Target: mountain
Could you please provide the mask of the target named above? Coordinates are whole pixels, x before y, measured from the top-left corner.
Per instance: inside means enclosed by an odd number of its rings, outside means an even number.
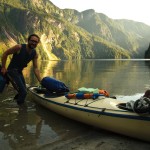
[[[114,20],[101,13],[96,13],[93,9],[84,11],[80,13],[77,12],[73,10],[66,9],[66,14],[72,14],[70,15],[65,15],[65,17],[73,23],[85,29],[86,30],[90,33],[98,36],[101,37],[106,40],[122,47],[123,48],[129,50],[127,51],[131,51],[133,57],[139,57],[139,58],[143,57],[144,53],[142,53],[142,56],[138,55],[139,52],[141,55],[141,51],[143,51],[148,48],[149,43],[150,31],[150,26],[147,25],[143,23],[137,22],[130,20]],[[74,16],[73,17],[73,18],[70,17]]]
[[[60,9],[54,5],[48,0],[14,0],[16,1],[8,0],[1,0],[0,5],[0,33],[1,31],[0,38],[0,57],[4,50],[13,45],[17,43],[25,43],[29,34],[34,33],[38,34],[41,38],[41,42],[37,49],[41,59],[59,60],[60,59],[100,59],[104,58],[106,59],[110,58],[114,59],[121,58],[144,58],[145,50],[149,47],[150,31],[150,26],[145,25],[145,24],[128,20],[114,20],[101,13],[97,13],[92,9],[81,12],[75,10],[67,9]]]

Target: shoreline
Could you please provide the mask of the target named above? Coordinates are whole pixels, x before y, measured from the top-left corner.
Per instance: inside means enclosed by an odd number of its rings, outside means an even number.
[[[65,140],[61,140],[50,144],[44,145],[38,148],[40,150],[149,150],[150,148],[150,143],[132,138],[125,136],[113,133],[108,131],[93,129],[83,135],[71,139]]]

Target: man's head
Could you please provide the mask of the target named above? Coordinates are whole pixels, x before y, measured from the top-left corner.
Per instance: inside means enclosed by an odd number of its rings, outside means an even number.
[[[36,48],[37,46],[40,41],[40,40],[39,36],[35,34],[31,34],[28,38],[28,47],[32,49]]]

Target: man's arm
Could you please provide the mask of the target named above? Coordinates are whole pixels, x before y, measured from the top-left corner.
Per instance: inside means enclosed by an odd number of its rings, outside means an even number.
[[[7,71],[6,67],[6,63],[8,55],[16,53],[19,51],[20,51],[21,47],[21,45],[17,45],[13,46],[13,47],[6,50],[3,54],[1,59],[2,65],[2,69],[1,70],[2,74],[5,74]]]
[[[35,58],[33,60],[33,65],[34,73],[38,81],[41,82],[41,78],[40,73],[38,66],[37,59],[38,61],[38,55],[36,54]]]

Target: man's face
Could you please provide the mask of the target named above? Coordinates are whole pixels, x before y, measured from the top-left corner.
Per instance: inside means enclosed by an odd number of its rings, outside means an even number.
[[[28,42],[28,44],[29,48],[33,49],[36,48],[39,42],[39,40],[36,36],[32,36]]]

